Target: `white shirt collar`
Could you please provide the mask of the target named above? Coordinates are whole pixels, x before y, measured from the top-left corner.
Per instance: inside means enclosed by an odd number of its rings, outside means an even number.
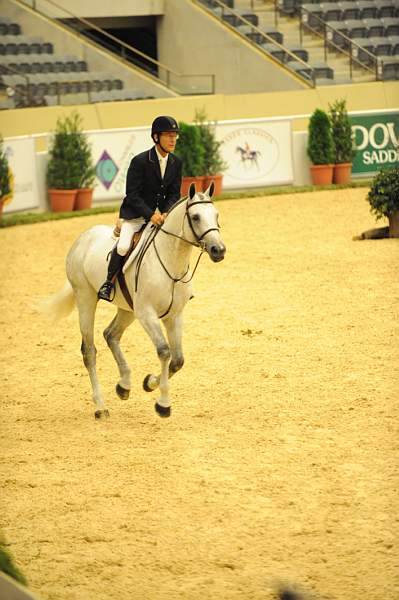
[[[169,154],[165,154],[167,155],[164,157],[160,154],[156,146],[155,147],[156,153],[158,157],[159,162],[165,162],[165,165],[168,159]]]

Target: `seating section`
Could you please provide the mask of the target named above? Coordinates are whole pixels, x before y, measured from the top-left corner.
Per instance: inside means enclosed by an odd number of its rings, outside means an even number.
[[[396,39],[399,35],[399,2],[395,0],[354,0],[350,1],[318,3],[314,2],[296,3],[295,8],[296,13],[301,12],[302,25],[310,30],[321,31],[326,27],[326,32],[330,48],[337,47],[346,50],[351,49],[352,56],[362,64],[370,66],[379,66],[378,71],[381,79],[392,79],[397,72],[396,61],[399,50]],[[285,12],[285,0],[281,0],[280,11]],[[293,14],[292,2],[287,4],[289,14]]]
[[[52,43],[37,37],[23,35],[21,25],[5,17],[0,17],[0,109],[48,105],[144,99],[151,98],[141,90],[125,90],[123,80],[112,75],[102,72],[91,71],[86,61],[71,55],[57,55]]]

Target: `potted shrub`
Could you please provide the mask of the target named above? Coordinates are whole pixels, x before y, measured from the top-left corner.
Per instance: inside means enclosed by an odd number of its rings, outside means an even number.
[[[3,144],[3,139],[0,135],[0,219],[2,214],[3,209],[3,205],[8,202],[11,198],[12,190],[11,181],[12,177],[10,168],[9,167],[8,159],[4,151]]]
[[[77,133],[73,131],[73,117],[57,118],[57,120],[55,132],[50,142],[49,155],[46,177],[47,184],[50,200],[50,204],[53,211],[57,212],[72,211],[74,207],[77,190],[80,186],[81,178],[81,162],[79,158],[79,149],[77,141]]]
[[[350,122],[346,107],[346,100],[336,100],[332,105],[329,105],[329,114],[331,125],[332,136],[334,141],[335,150],[334,155],[334,161],[333,182],[339,184],[351,182],[352,161],[356,153]]]
[[[389,237],[399,238],[399,167],[381,170],[374,178],[369,192],[367,198],[371,207],[371,212],[375,214],[377,218],[387,217],[389,221]]]
[[[189,187],[192,182],[196,183],[198,189],[202,192],[203,182],[204,156],[204,150],[201,141],[200,131],[198,126],[180,122],[179,125],[179,137],[177,141],[175,153],[183,160],[183,177],[181,189],[181,196],[187,196]]]
[[[220,150],[222,143],[216,139],[215,132],[215,123],[211,123],[207,122],[206,114],[204,109],[195,112],[195,123],[199,129],[202,144],[204,151],[203,173],[205,177],[203,183],[203,191],[205,191],[213,180],[215,187],[214,196],[220,195],[222,190],[223,175],[223,171],[227,168],[227,164],[223,161]]]
[[[334,144],[332,136],[330,120],[326,112],[320,109],[316,109],[310,117],[308,131],[307,152],[310,159],[313,164],[311,167],[312,178],[315,185],[325,185],[332,184],[334,151]]]
[[[88,141],[87,137],[83,131],[81,118],[77,113],[73,113],[69,123],[70,129],[70,133],[75,137],[76,147],[76,160],[79,164],[80,173],[81,175],[76,196],[74,210],[83,210],[91,207],[94,188],[94,182],[96,177],[96,173],[93,161],[91,147]]]

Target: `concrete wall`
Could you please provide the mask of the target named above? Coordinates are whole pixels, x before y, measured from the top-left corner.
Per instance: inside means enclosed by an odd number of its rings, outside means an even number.
[[[248,94],[181,97],[129,102],[119,102],[88,104],[76,107],[62,107],[32,108],[0,111],[0,131],[4,137],[11,137],[20,135],[45,133],[53,130],[58,116],[68,114],[74,109],[79,110],[85,130],[107,129],[149,125],[154,118],[161,114],[172,114],[179,120],[192,121],[196,110],[204,107],[210,120],[225,120],[262,117],[308,115],[316,108],[328,109],[328,104],[339,98],[346,98],[348,111],[356,111],[378,109],[396,109],[399,105],[399,82],[372,82],[372,83],[332,86],[300,91]],[[294,121],[294,131],[307,130],[307,118]]]
[[[145,95],[159,97],[173,97],[177,94],[166,89],[151,77],[132,67],[127,67],[123,62],[113,55],[95,47],[86,39],[70,32],[60,24],[54,22],[27,7],[21,2],[10,0],[0,0],[0,14],[15,20],[21,24],[24,35],[38,36],[52,43],[54,47],[54,53],[61,56],[67,54],[72,55],[87,61],[90,71],[101,71],[105,77],[107,73],[113,76],[120,78],[124,81],[126,89],[137,89],[145,91]]]
[[[216,77],[216,93],[239,94],[243,89],[247,92],[264,92],[276,90],[298,90],[307,88],[295,75],[289,74],[270,58],[234,32],[230,31],[215,18],[211,16],[202,8],[186,0],[166,0],[164,16],[157,19],[158,60],[173,67],[175,70],[185,74],[198,73],[214,73]]]
[[[162,15],[164,11],[165,0],[118,0],[118,2],[98,2],[98,0],[63,0],[56,0],[56,4],[66,9],[75,15],[81,17],[107,17],[130,16]],[[36,4],[39,9],[48,10],[51,5],[45,0],[36,0]],[[58,11],[53,15],[62,18],[65,16],[62,11]],[[34,0],[26,0],[26,3],[32,5]],[[57,10],[52,7],[51,11]]]

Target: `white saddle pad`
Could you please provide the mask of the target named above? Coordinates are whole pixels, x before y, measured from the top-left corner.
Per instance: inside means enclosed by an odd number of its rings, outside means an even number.
[[[137,245],[133,251],[124,265],[122,270],[124,274],[127,269],[133,262],[136,258],[144,244],[148,238],[154,226],[151,222],[148,222],[143,232]]]

